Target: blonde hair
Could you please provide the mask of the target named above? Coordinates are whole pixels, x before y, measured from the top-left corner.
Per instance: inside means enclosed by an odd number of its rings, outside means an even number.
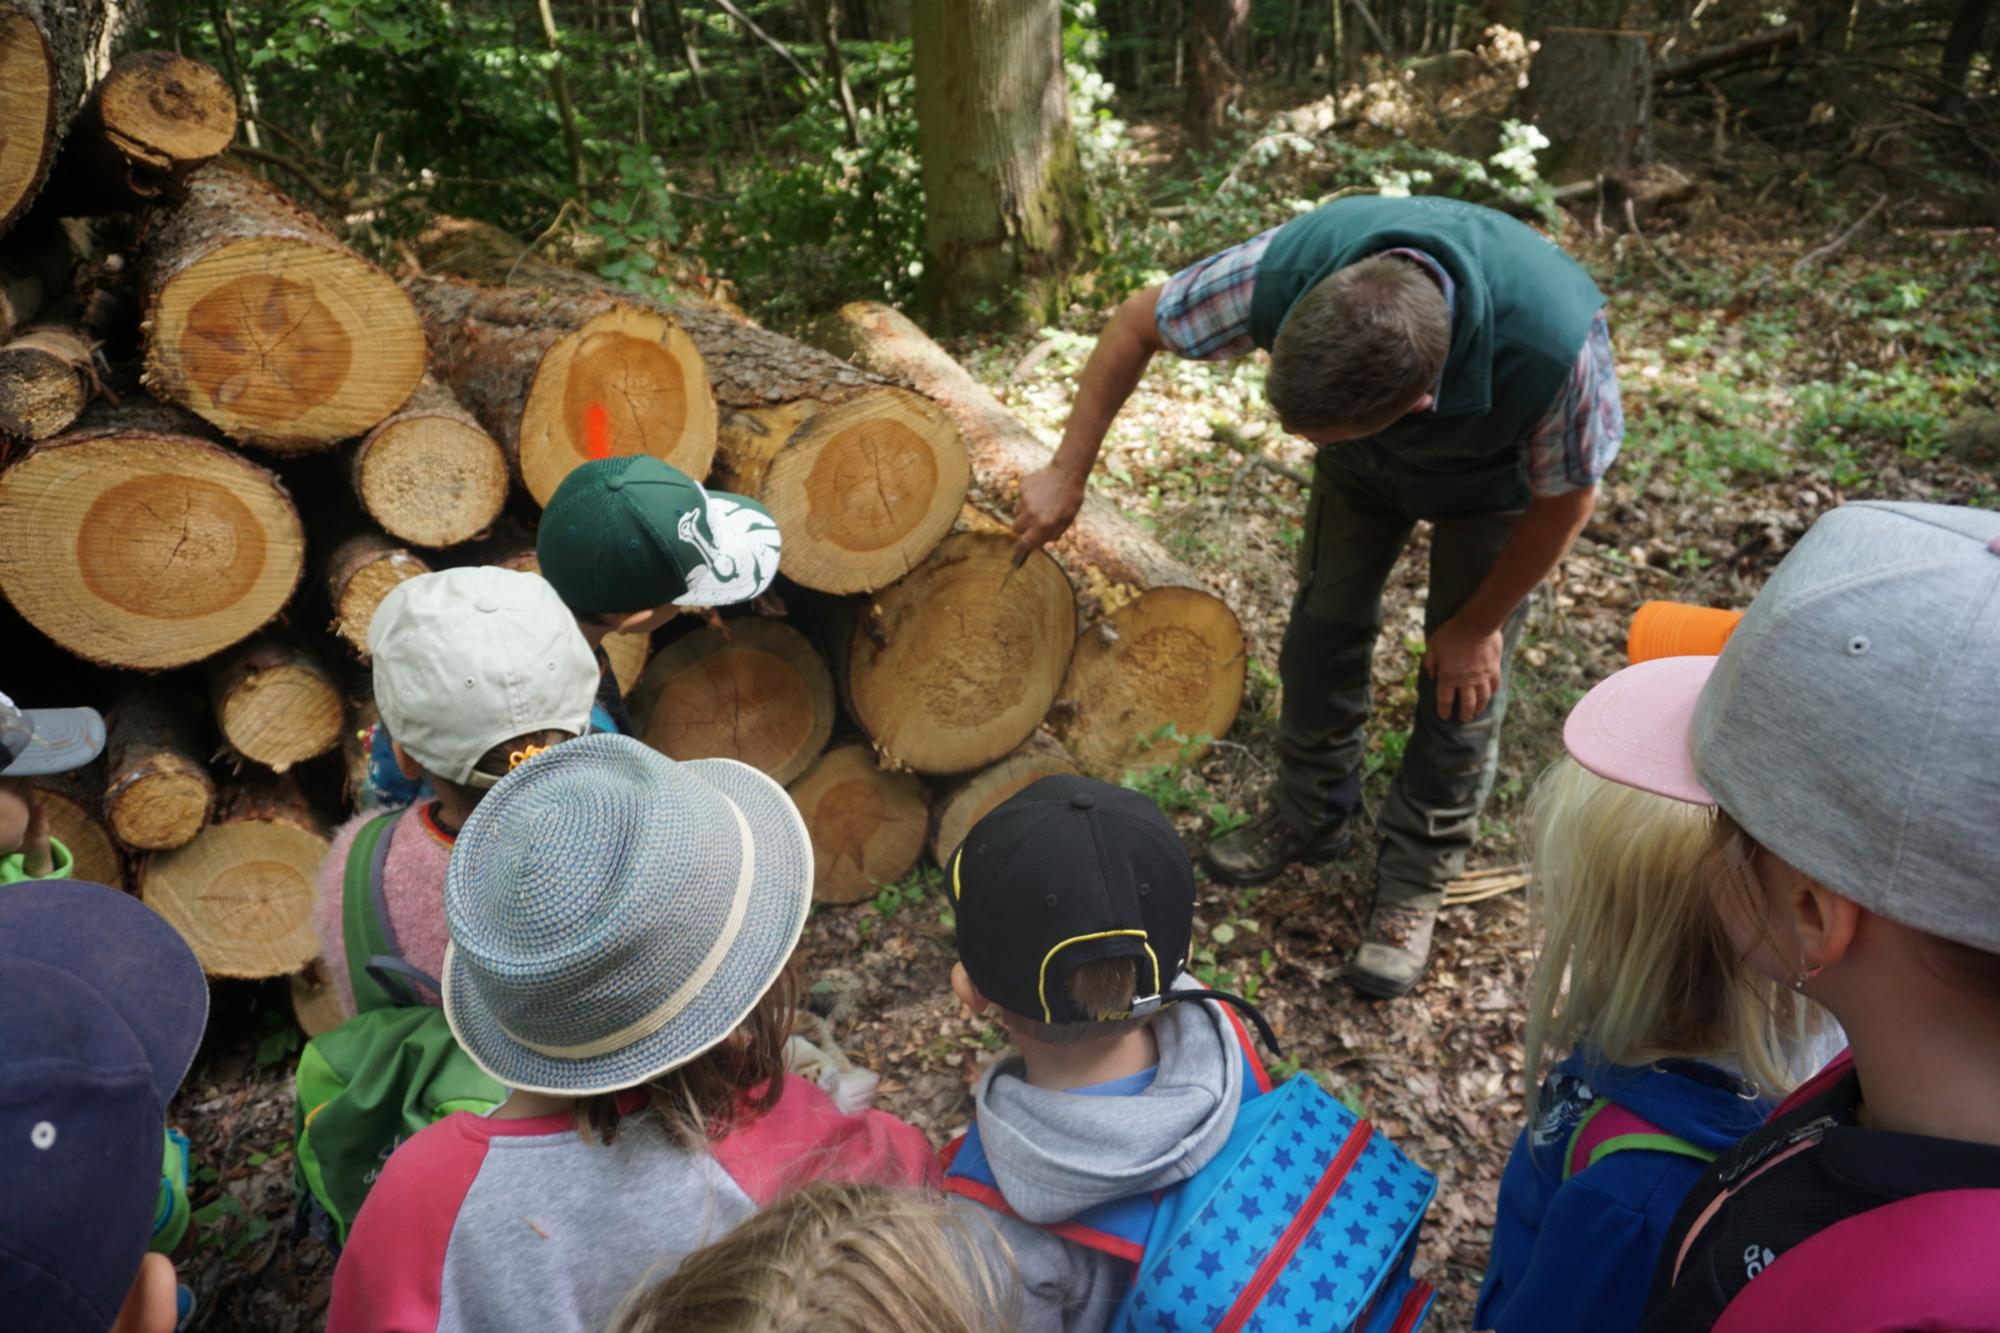
[[[1266,385],[1267,397],[1288,431],[1308,431],[1342,426],[1367,436],[1390,426],[1436,385],[1450,349],[1450,314],[1442,293],[1431,276],[1415,264],[1393,256],[1379,255],[1338,269],[1302,296],[1287,315],[1274,342]]]
[[[1131,957],[1092,960],[1079,965],[1068,974],[1066,985],[1070,998],[1087,1013],[1127,1013],[1135,996],[1137,983],[1137,961]],[[1065,1045],[1108,1038],[1150,1025],[1158,1012],[1137,1016],[1054,1024],[1007,1010],[1004,1025],[1012,1032],[1050,1045]]]
[[[1530,901],[1541,931],[1541,947],[1528,1008],[1525,1075],[1529,1087],[1537,1086],[1550,1056],[1581,1046],[1611,1065],[1635,1065],[1669,1057],[1726,1061],[1767,1095],[1783,1094],[1798,1081],[1791,1067],[1822,1019],[1818,1008],[1757,972],[1731,943],[1718,909],[1717,886],[1734,875],[1729,859],[1747,853],[1716,837],[1714,812],[1604,780],[1566,758],[1544,775],[1529,799],[1528,816],[1534,877]]]
[[[1007,1254],[991,1224],[949,1208],[940,1198],[874,1186],[814,1184],[793,1192],[737,1227],[721,1240],[684,1259],[673,1274],[634,1293],[614,1318],[610,1333],[796,1333],[1008,1333],[1019,1323],[1018,1275],[1008,1254],[1001,1274],[984,1260],[979,1227],[994,1254]]]

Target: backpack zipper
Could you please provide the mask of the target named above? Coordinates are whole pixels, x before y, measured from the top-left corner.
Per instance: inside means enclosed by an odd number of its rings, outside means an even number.
[[[1216,1333],[1238,1333],[1277,1280],[1282,1271],[1334,1196],[1372,1135],[1372,1124],[1359,1119],[1311,1192],[1217,1327]]]

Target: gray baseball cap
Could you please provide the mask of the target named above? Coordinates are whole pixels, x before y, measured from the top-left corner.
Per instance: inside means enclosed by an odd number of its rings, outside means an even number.
[[[0,777],[40,776],[70,771],[90,763],[101,752],[106,740],[105,722],[96,710],[84,707],[57,709],[21,709],[6,694],[0,694]]]
[[[1564,742],[1580,764],[1606,778],[1683,801],[1719,805],[1771,852],[1836,891],[1893,920],[1984,950],[2000,952],[2000,841],[1992,836],[2000,799],[2000,513],[1943,505],[1862,501],[1825,514],[1777,568],[1719,657],[1666,658],[1629,667],[1592,689],[1567,720]]]

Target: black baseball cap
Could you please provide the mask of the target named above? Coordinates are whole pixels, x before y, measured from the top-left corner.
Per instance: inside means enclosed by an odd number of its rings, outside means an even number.
[[[1116,1020],[1155,1011],[1188,962],[1196,888],[1191,863],[1175,829],[1151,798],[1081,776],[1053,776],[1035,782],[986,815],[969,832],[952,862],[950,875],[960,962],[981,994],[1012,1013],[1053,1024]],[[1125,1011],[1088,1013],[1072,999],[1067,979],[1083,963],[1129,957],[1137,963],[1136,993]]]

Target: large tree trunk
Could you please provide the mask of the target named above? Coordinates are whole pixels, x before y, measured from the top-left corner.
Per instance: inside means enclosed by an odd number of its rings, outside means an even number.
[[[948,327],[1002,321],[1031,326],[1054,319],[1065,301],[1068,275],[1091,260],[1102,246],[1102,229],[1089,195],[1069,118],[1059,0],[917,0],[912,9],[919,152],[926,199],[925,266],[920,285],[923,303]]]
[[[151,857],[138,875],[142,899],[178,930],[207,972],[215,977],[262,978],[296,973],[316,957],[320,947],[311,917],[315,901],[314,875],[329,846],[325,831],[290,778],[265,778],[224,789],[215,820],[184,847]]]
[[[866,899],[908,874],[923,852],[928,815],[923,783],[912,774],[882,770],[867,745],[859,742],[833,746],[789,790],[811,835],[815,861],[814,898],[841,905]]]
[[[127,0],[0,0],[0,233],[4,233],[32,204],[44,184],[62,139],[90,89],[106,72],[110,47],[124,29],[138,21],[144,5]]]
[[[305,535],[287,490],[271,472],[208,440],[199,422],[157,404],[133,399],[119,405],[98,404],[71,432],[35,446],[0,475],[0,592],[38,629],[72,653],[101,664],[151,670],[197,662],[239,642],[274,617],[292,596],[302,569]]]
[[[436,372],[500,444],[536,503],[545,505],[569,470],[592,458],[648,453],[697,478],[706,476],[715,451],[716,407],[701,356],[676,322],[629,300],[597,294],[557,295],[535,290],[501,288],[442,278],[416,278],[407,284],[429,334]]]
[[[1541,171],[1550,180],[1583,180],[1650,162],[1652,154],[1650,111],[1653,76],[1649,33],[1575,28],[1549,28],[1533,61],[1528,98],[1533,117],[1552,143],[1541,161]]]
[[[1183,110],[1183,125],[1198,143],[1208,144],[1227,123],[1227,112],[1241,94],[1245,43],[1249,18],[1250,0],[1194,0],[1189,39],[1192,49],[1191,75]]]
[[[73,127],[47,188],[52,205],[64,216],[99,216],[158,201],[177,201],[185,195],[188,176],[228,148],[237,130],[237,105],[225,81],[211,66],[169,50],[139,51],[121,58],[98,85]]]
[[[700,351],[720,410],[713,485],[755,497],[771,511],[784,536],[783,573],[803,586],[834,593],[874,591],[910,571],[951,528],[969,482],[969,467],[956,428],[937,405],[850,364],[714,307],[664,306],[532,256],[512,236],[483,224],[456,221],[418,254],[429,267],[455,276],[642,304],[679,324]]]
[[[1968,74],[1974,54],[1978,51],[1981,36],[1993,13],[1995,0],[1960,0],[1946,36],[1938,75],[1945,91],[1944,101],[1949,105],[1963,98]]]
[[[490,528],[504,506],[509,486],[508,458],[498,444],[448,390],[427,374],[409,400],[365,437],[352,458],[352,481],[363,508],[391,537],[423,547],[447,547],[467,541]]]
[[[146,238],[138,277],[145,302],[146,383],[157,395],[196,411],[234,439],[286,454],[321,449],[371,429],[409,398],[424,370],[424,333],[407,297],[386,274],[342,245],[318,220],[265,183],[220,164],[210,164],[189,177],[187,201],[151,228]]]
[[[341,687],[313,655],[302,648],[262,635],[218,658],[208,666],[210,706],[223,738],[245,758],[282,774],[294,765],[332,750],[339,743],[345,709]]]
[[[938,866],[945,869],[970,829],[995,808],[1025,788],[1046,777],[1075,775],[1079,771],[1074,760],[1050,733],[1039,729],[1027,742],[999,762],[960,781],[941,793],[934,806],[931,852]]]
[[[840,672],[851,714],[873,742],[883,766],[949,776],[985,767],[1021,744],[1043,719],[1057,696],[1075,642],[1076,600],[1069,581],[1053,561],[1038,552],[1017,570],[1012,568],[1010,537],[982,532],[961,532],[947,538],[919,568],[857,609]]]
[[[48,814],[51,836],[65,846],[73,856],[73,878],[124,890],[129,886],[125,862],[103,818],[102,803],[104,765],[101,759],[86,768],[71,773],[42,776],[30,780]]]
[[[775,620],[746,617],[695,630],[655,653],[632,694],[631,707],[639,737],[673,759],[732,758],[757,768],[782,784],[797,778],[821,752],[831,734],[835,712],[833,681],[824,660],[800,631]]]
[[[329,599],[334,611],[333,629],[352,646],[364,661],[369,657],[368,628],[381,602],[397,584],[432,571],[428,564],[378,532],[361,532],[341,540],[327,554],[323,571]]]
[[[49,325],[26,330],[0,346],[0,435],[33,441],[49,439],[72,427],[100,386],[92,343],[82,329],[64,325]]]
[[[1177,751],[1182,741],[1142,741],[1170,726],[1181,739],[1223,736],[1240,708],[1247,661],[1244,634],[1234,612],[1136,523],[1103,499],[1091,493],[1068,533],[1047,548],[1077,588],[1085,624],[1049,724],[1086,771],[1115,780],[1127,768]],[[1047,464],[1051,453],[912,322],[885,306],[859,301],[845,307],[818,328],[823,344],[878,372],[897,376],[948,409],[957,421],[973,461],[972,505],[1001,522],[1012,519],[1021,476]]]
[[[216,787],[202,758],[203,749],[195,721],[199,713],[191,698],[162,687],[141,684],[121,696],[107,718],[106,777],[102,807],[106,822],[119,842],[136,851],[167,851],[187,844],[206,825],[215,805]]]

